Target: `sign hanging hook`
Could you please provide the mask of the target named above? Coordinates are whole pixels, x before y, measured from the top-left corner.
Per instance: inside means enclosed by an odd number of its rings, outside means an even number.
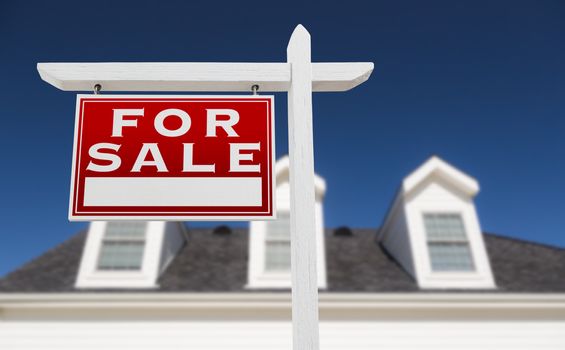
[[[101,86],[102,88],[101,84],[95,84],[94,87],[94,93],[95,95],[99,95],[101,90]]]
[[[252,93],[254,95],[258,95],[259,85],[256,84],[251,87]]]

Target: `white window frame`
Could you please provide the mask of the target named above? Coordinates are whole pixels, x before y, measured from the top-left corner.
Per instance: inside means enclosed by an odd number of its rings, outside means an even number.
[[[291,276],[290,271],[270,271],[266,269],[266,251],[267,222],[263,221],[259,222],[254,222],[251,224],[252,228],[250,230],[250,239],[258,244],[252,244],[253,248],[249,251],[250,257],[250,270],[248,288],[290,288],[291,284],[290,282]]]
[[[125,222],[107,222],[105,230],[99,252],[98,257],[96,264],[96,269],[99,271],[138,271],[142,269],[143,263],[143,258],[145,254],[146,246],[148,222],[141,222],[143,225],[143,231],[141,237],[112,237],[108,236],[107,230],[108,226],[114,223],[124,224],[126,225],[132,222],[127,221]],[[103,254],[106,244],[111,242],[118,243],[142,243],[142,249],[141,258],[139,264],[139,268],[103,268],[100,266],[101,264]]]
[[[250,223],[249,236],[248,283],[246,288],[253,289],[287,289],[291,287],[291,276],[290,271],[286,272],[281,272],[267,271],[265,267],[266,239],[267,221],[253,221]],[[323,221],[323,206],[321,202],[323,196],[318,196],[315,204],[316,220],[317,254],[317,268],[318,286],[321,290],[327,288],[326,269],[324,232]],[[276,195],[277,201],[277,211],[286,213],[290,212],[289,188],[288,183],[281,183],[279,182]]]
[[[471,246],[469,240],[465,224],[465,220],[460,212],[440,212],[426,211],[422,213],[422,219],[424,223],[424,231],[426,235],[426,246],[428,253],[430,268],[434,273],[454,272],[461,273],[474,273],[476,270],[475,261],[473,255],[473,251]],[[470,255],[469,257],[471,261],[471,269],[467,270],[438,270],[434,269],[433,265],[432,256],[430,249],[430,245],[437,244],[458,244],[465,244],[468,247]],[[458,217],[461,221],[463,229],[464,238],[460,239],[430,239],[428,230],[425,223],[426,217],[432,215],[453,215]]]
[[[471,201],[455,201],[446,203],[442,202],[421,204],[408,204],[407,210],[413,248],[415,267],[420,287],[426,289],[442,289],[446,288],[463,289],[489,289],[496,288],[492,274],[478,219],[474,205]],[[423,215],[428,213],[441,214],[451,214],[456,213],[460,214],[463,223],[475,269],[471,271],[433,271],[428,246],[427,234]]]
[[[269,221],[266,222],[265,237],[265,252],[263,256],[264,260],[264,274],[275,274],[273,275],[282,274],[289,274],[291,269],[290,262],[290,257],[289,255],[288,269],[283,270],[279,270],[269,269],[268,264],[268,248],[269,244],[274,243],[284,243],[286,246],[288,243],[289,253],[290,255],[290,213],[287,211],[279,211],[277,215],[277,220]],[[269,229],[274,223],[283,219],[288,221],[288,236],[284,237],[272,237],[269,233]]]
[[[90,224],[75,285],[76,288],[102,288],[106,289],[119,288],[158,288],[157,281],[159,270],[161,248],[165,226],[166,222],[156,221],[149,221],[146,228],[144,253],[140,270],[98,270],[98,262],[106,228],[107,222],[101,221],[97,221]]]

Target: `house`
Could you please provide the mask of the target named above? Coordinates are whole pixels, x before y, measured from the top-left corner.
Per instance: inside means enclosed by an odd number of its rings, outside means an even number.
[[[86,232],[81,232],[0,280],[0,349],[291,349],[289,208],[288,159],[284,158],[276,165],[278,221],[252,222],[248,229],[220,226],[208,229],[194,228],[175,222],[92,222]],[[432,157],[404,179],[379,229],[323,228],[325,183],[322,178],[316,176],[316,236],[318,243],[318,284],[320,292],[320,342],[323,349],[565,349],[565,250],[558,248],[482,232],[474,201],[480,187],[477,181],[437,157]]]

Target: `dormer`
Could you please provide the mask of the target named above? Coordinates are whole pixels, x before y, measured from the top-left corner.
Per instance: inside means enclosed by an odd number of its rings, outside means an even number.
[[[90,224],[75,286],[77,288],[97,288],[104,289],[121,288],[158,288],[157,281],[162,271],[164,271],[179,250],[185,243],[185,229],[183,224],[178,222],[144,221],[113,221],[109,222],[99,221]]]
[[[275,173],[277,185],[276,194],[277,219],[270,221],[254,221],[250,223],[249,243],[248,288],[258,289],[262,288],[267,289],[291,288],[290,267],[290,197],[289,174],[289,159],[286,155],[275,164]],[[323,215],[323,203],[326,187],[325,180],[315,174],[315,196],[316,200],[315,207],[316,223],[318,288],[326,288],[326,280]]]
[[[378,239],[387,250],[417,282],[421,289],[489,289],[496,288],[484,242],[482,233],[474,203],[474,198],[479,191],[478,181],[435,156],[427,161],[404,179],[380,230]]]

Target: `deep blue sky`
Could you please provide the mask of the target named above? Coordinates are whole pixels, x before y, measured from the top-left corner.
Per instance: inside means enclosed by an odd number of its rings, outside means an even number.
[[[0,61],[3,67],[0,81],[1,171],[0,276],[59,243],[86,226],[82,223],[68,223],[67,216],[75,93],[60,91],[41,81],[35,67],[37,62],[126,61],[284,61],[288,39],[294,27],[300,22],[311,32],[314,61],[375,61],[375,71],[367,83],[347,93],[317,93],[314,98],[316,170],[329,182],[325,208],[326,226],[378,227],[402,178],[434,153],[478,179],[482,189],[476,202],[483,230],[565,247],[565,1],[369,1],[362,3],[347,1],[333,5],[327,2],[207,1],[72,1],[3,1],[0,5]],[[277,155],[287,153],[286,95],[277,94]]]

